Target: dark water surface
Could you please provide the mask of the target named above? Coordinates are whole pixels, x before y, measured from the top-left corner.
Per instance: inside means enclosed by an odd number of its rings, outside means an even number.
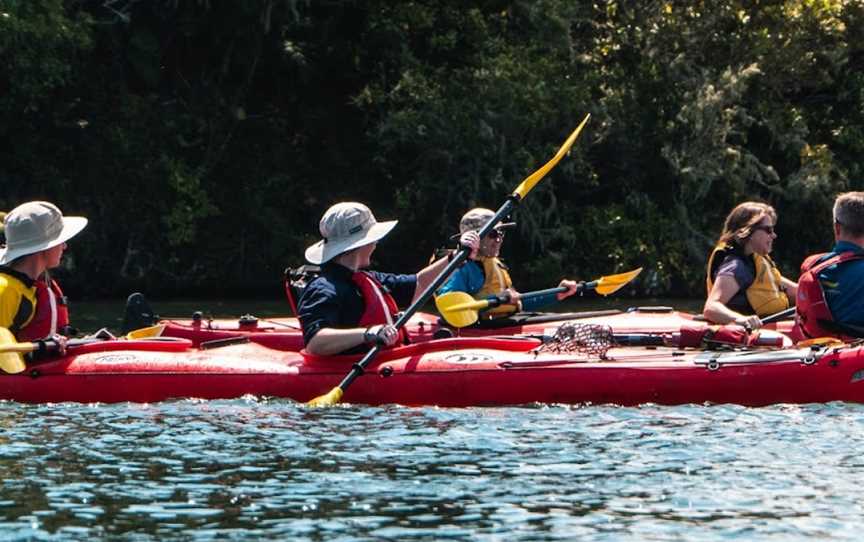
[[[187,401],[145,405],[3,405],[0,422],[5,429],[0,444],[0,536],[5,540],[117,539],[130,540],[720,540],[860,539],[862,450],[864,443],[864,411],[861,406],[838,404],[751,409],[733,406],[703,406],[622,408],[557,406],[475,409],[335,407],[316,411],[287,401],[247,400],[206,402]]]
[[[839,403],[754,409],[728,405],[630,408],[559,405],[461,409],[343,406],[313,410],[289,401],[248,398],[229,401],[179,401],[154,404],[79,405],[75,404],[29,405],[5,402],[0,411],[0,540],[526,540],[860,540],[861,484],[864,479],[864,406]],[[79,326],[84,312],[101,325],[122,312],[122,305],[75,306]],[[213,316],[249,312],[224,305]],[[273,305],[271,314],[284,314],[284,305]],[[271,308],[256,306],[256,312],[265,317]]]

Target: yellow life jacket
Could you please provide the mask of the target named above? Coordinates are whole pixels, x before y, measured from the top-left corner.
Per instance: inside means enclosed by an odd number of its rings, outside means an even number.
[[[35,315],[36,301],[36,283],[26,275],[6,267],[0,267],[0,326],[9,329],[12,333],[17,335],[20,330],[29,324]]]
[[[488,258],[484,257],[479,259],[483,266],[485,281],[482,287],[474,296],[476,299],[481,300],[491,295],[496,295],[509,288],[512,288],[512,281],[506,266],[496,257]],[[479,313],[487,318],[504,317],[519,311],[519,307],[517,304],[502,304],[501,306]]]
[[[790,307],[790,302],[782,285],[782,276],[776,265],[769,257],[754,253],[750,255],[755,265],[755,277],[750,286],[746,288],[745,293],[746,298],[754,313],[761,317],[777,313]],[[713,276],[716,269],[722,262],[725,255],[733,251],[733,247],[726,245],[716,245],[708,259],[706,284],[709,293],[712,289],[714,281]]]

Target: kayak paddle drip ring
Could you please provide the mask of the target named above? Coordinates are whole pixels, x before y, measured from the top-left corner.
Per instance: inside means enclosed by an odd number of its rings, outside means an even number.
[[[560,325],[550,340],[539,347],[538,352],[565,353],[571,354],[576,353],[598,357],[604,360],[608,359],[607,352],[614,344],[614,337],[611,327],[607,325],[590,324],[575,322],[567,322]]]

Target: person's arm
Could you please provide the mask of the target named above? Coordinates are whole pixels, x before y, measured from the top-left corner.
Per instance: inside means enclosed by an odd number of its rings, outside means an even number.
[[[417,301],[420,295],[440,274],[448,264],[449,258],[442,258],[429,265],[419,271],[416,276],[416,283],[414,295],[412,300],[412,304]],[[450,277],[450,281],[455,277],[455,273]],[[445,285],[449,284],[449,280]],[[443,286],[439,291],[443,290]]]
[[[534,312],[552,305],[560,301],[577,293],[579,286],[579,282],[567,279],[562,279],[558,286],[568,288],[564,292],[550,293],[543,295],[536,295],[527,297],[512,289],[505,290],[504,293],[509,295],[511,303],[519,303],[520,310],[528,312]]]
[[[451,261],[451,257],[445,257],[438,260],[420,270],[417,274],[417,280],[416,287],[412,302],[416,302],[420,295],[440,274]],[[456,270],[438,290],[435,295],[439,295],[453,291],[462,291],[467,292],[467,285],[460,268]],[[470,249],[468,260],[473,260],[477,258],[480,240],[476,232],[470,231],[462,234],[459,241],[460,245],[464,246]]]
[[[339,321],[340,306],[339,295],[334,285],[322,279],[316,279],[307,288],[300,300],[298,308],[298,316],[303,330],[305,347],[308,352],[315,355],[334,355],[364,344],[373,344],[378,341],[388,346],[394,344],[398,337],[398,333],[394,326],[373,326],[369,329],[360,327],[345,328],[335,327]]]
[[[759,317],[755,315],[745,316],[731,309],[726,305],[741,288],[733,276],[727,275],[718,275],[706,300],[703,310],[703,316],[710,322],[721,324],[733,323],[757,330],[762,325]]]
[[[398,338],[398,332],[393,325],[377,325],[369,328],[350,328],[346,329],[330,328],[321,328],[306,345],[306,350],[310,353],[316,355],[334,355],[364,344],[372,345],[380,341],[382,345],[389,346],[394,345]]]
[[[798,284],[789,279],[785,277],[781,277],[781,281],[782,287],[786,294],[789,300],[790,306],[795,306],[796,304]]]

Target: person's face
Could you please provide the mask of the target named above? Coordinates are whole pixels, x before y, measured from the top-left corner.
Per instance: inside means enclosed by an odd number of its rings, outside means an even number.
[[[55,268],[59,266],[64,252],[67,247],[65,242],[54,247],[44,250],[44,262],[47,269]]]
[[[767,256],[773,249],[773,242],[777,235],[774,229],[775,223],[771,217],[766,216],[758,223],[753,228],[747,243],[752,252]]]
[[[369,267],[371,264],[371,256],[377,246],[377,243],[372,243],[358,248],[357,251],[358,258],[357,263],[357,268],[361,269]]]
[[[493,229],[485,236],[480,241],[479,255],[482,257],[498,257],[504,237],[504,230]]]

